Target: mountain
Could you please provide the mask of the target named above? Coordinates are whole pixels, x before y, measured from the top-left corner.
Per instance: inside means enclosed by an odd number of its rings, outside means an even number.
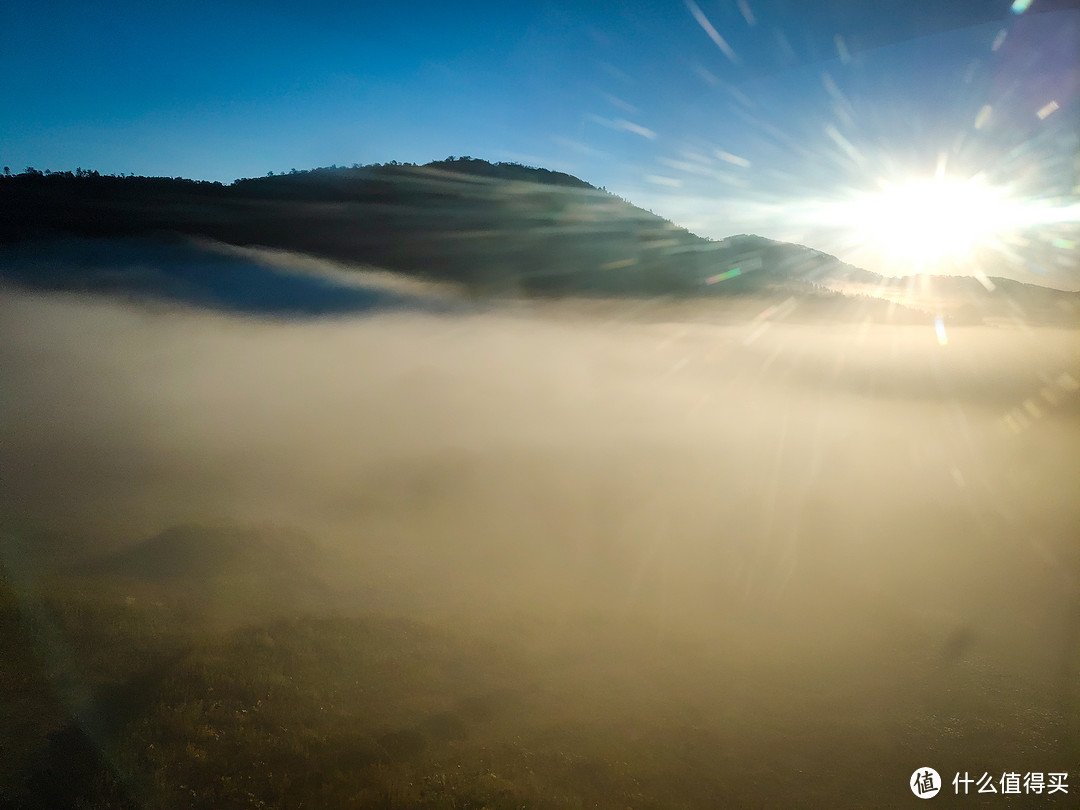
[[[609,294],[714,293],[792,283],[837,262],[831,257],[749,236],[714,243],[567,174],[515,165],[462,158],[420,166],[392,165],[344,169],[334,168],[241,180],[228,186],[177,179],[26,174],[0,179],[0,241],[8,244],[58,236],[102,237],[141,236],[168,233],[205,237],[235,245],[279,248],[446,281],[460,282],[483,291],[540,293],[596,292]]]
[[[421,166],[396,164],[322,169],[239,180],[230,185],[167,178],[105,177],[90,173],[28,173],[0,178],[0,244],[12,245],[59,237],[115,237],[181,235],[208,238],[233,245],[283,249],[356,264],[367,264],[423,278],[460,283],[477,292],[546,295],[578,294],[703,296],[756,293],[833,298],[854,295],[959,319],[1009,318],[1020,315],[1075,320],[1080,296],[995,280],[996,296],[973,278],[922,285],[922,290],[939,287],[941,294],[913,295],[910,282],[886,279],[810,248],[742,234],[719,241],[707,240],[568,174],[514,164],[455,157]],[[24,284],[36,281],[8,270],[7,275]],[[0,274],[8,263],[0,255]]]

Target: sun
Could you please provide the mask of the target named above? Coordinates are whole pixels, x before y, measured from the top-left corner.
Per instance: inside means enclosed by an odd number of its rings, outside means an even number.
[[[851,188],[831,198],[798,200],[784,207],[790,221],[802,222],[805,227],[820,229],[833,243],[835,253],[846,261],[891,276],[930,274],[986,276],[1002,263],[1021,262],[1027,246],[1037,239],[1065,249],[1072,249],[1076,224],[1080,221],[1080,205],[1074,196],[1025,195],[1015,183],[991,182],[985,172],[966,177],[946,172],[941,163],[933,175],[870,180],[860,188]]]
[[[894,259],[918,268],[946,261],[961,261],[967,259],[977,247],[990,245],[1007,216],[1008,205],[1000,192],[976,180],[958,180],[939,176],[929,179],[911,179],[899,184],[883,183],[879,191],[862,195],[849,209],[849,226],[857,229],[862,240]]]

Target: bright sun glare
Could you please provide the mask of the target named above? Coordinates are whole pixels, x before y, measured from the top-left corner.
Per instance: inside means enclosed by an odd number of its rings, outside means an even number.
[[[879,192],[865,195],[850,207],[851,225],[859,230],[865,239],[890,256],[919,266],[945,260],[961,260],[967,258],[975,247],[987,246],[993,241],[995,233],[1007,220],[1009,206],[1002,193],[975,180],[962,181],[943,177],[930,179],[911,180],[898,185],[884,184]]]

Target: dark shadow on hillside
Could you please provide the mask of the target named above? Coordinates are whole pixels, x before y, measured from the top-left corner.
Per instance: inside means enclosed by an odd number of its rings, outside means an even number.
[[[207,526],[191,524],[174,526],[130,547],[69,567],[68,572],[76,576],[102,576],[130,584],[153,584],[159,594],[166,594],[182,603],[191,600],[195,615],[226,624],[242,624],[253,617],[330,608],[336,585],[325,574],[339,569],[343,562],[332,552],[297,531],[270,527]]]
[[[194,307],[256,316],[295,318],[361,314],[391,309],[437,312],[449,310],[445,302],[389,291],[354,281],[270,266],[250,257],[220,252],[183,241],[139,239],[97,240],[66,239],[54,241],[22,243],[0,249],[0,280],[39,290],[103,294],[180,303]]]
[[[27,780],[28,794],[26,804],[13,803],[9,806],[21,808],[47,808],[51,810],[74,810],[87,807],[133,808],[138,806],[128,795],[122,782],[109,766],[98,747],[79,725],[71,723],[49,735],[48,744],[36,768]]]

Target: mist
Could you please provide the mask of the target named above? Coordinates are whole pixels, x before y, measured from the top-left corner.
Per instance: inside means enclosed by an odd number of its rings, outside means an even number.
[[[507,682],[527,696],[487,734],[497,741],[555,735],[579,756],[625,757],[636,776],[688,805],[766,797],[786,804],[829,805],[841,784],[853,804],[881,801],[927,759],[941,772],[1047,769],[1075,760],[1077,747],[1080,539],[1080,330],[1050,327],[897,325],[826,317],[762,298],[700,301],[464,299],[438,287],[401,287],[357,310],[297,318],[110,295],[34,291],[9,284],[0,290],[0,471],[4,563],[31,592],[47,582],[46,550],[67,565],[125,551],[177,526],[236,527],[305,538],[331,615],[393,615],[448,628],[489,645],[484,665],[508,668]],[[674,745],[683,764],[658,766],[650,783],[637,764]],[[462,678],[490,688],[496,677],[485,668]],[[297,257],[268,253],[263,261],[297,265]],[[342,269],[307,260],[328,279]],[[231,627],[255,621],[237,613]]]

